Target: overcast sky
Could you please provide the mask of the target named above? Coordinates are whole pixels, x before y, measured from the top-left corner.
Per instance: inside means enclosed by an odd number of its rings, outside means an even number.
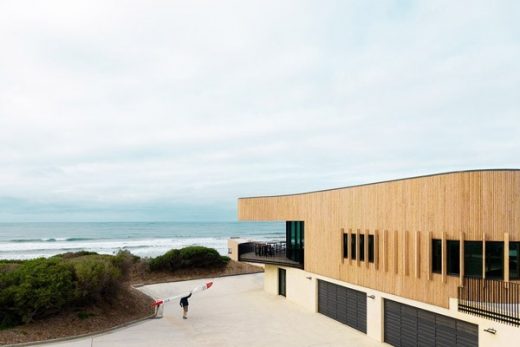
[[[236,199],[241,196],[292,193],[447,171],[483,168],[520,167],[520,2],[516,1],[187,1],[6,1],[0,1],[0,221],[125,221],[236,220]]]

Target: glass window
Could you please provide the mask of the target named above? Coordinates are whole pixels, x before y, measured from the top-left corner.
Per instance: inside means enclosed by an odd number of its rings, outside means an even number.
[[[286,234],[287,256],[288,258],[298,262],[303,262],[304,232],[304,221],[286,221]]]
[[[475,277],[482,278],[482,255],[483,245],[481,241],[464,241],[464,276],[471,277]]]
[[[369,262],[374,262],[374,235],[369,235],[368,238],[368,256]]]
[[[520,279],[520,242],[510,242],[509,245],[509,262],[510,280],[515,280]]]
[[[356,259],[356,234],[351,234],[351,259]]]
[[[343,233],[343,256],[344,258],[348,258],[348,234]]]
[[[300,242],[300,222],[295,222],[295,244],[296,248],[299,248]]]
[[[363,234],[361,236],[360,234],[359,247],[360,245],[359,252],[359,259],[360,261],[364,261],[365,255],[364,248],[365,238]]]
[[[432,272],[435,273],[442,273],[442,241],[439,239],[432,239]]]
[[[486,241],[486,258],[485,262],[486,272],[486,278],[491,279],[498,279],[503,280],[504,249],[504,243],[496,241]]]
[[[447,275],[460,275],[460,255],[459,253],[460,241],[452,240],[447,240]]]

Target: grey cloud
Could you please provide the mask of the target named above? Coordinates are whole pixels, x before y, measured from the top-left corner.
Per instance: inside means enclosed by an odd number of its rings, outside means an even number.
[[[520,48],[516,39],[520,30],[515,18],[519,5],[513,1],[494,3],[475,1],[422,3],[416,2],[341,2],[259,1],[189,2],[175,1],[166,3],[93,1],[64,2],[4,1],[0,6],[0,196],[14,200],[4,201],[0,220],[93,220],[158,219],[233,219],[237,196],[298,192],[450,170],[497,167],[519,167],[520,133]],[[155,211],[185,211],[176,214]]]

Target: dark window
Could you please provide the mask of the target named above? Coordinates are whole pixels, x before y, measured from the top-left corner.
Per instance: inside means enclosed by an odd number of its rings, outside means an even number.
[[[503,280],[504,249],[504,243],[496,241],[486,241],[486,258],[485,262],[486,272],[485,274],[487,279],[498,279]]]
[[[374,235],[369,235],[368,238],[368,256],[369,262],[374,262]]]
[[[351,259],[356,259],[356,234],[351,234]]]
[[[447,243],[447,275],[460,275],[460,256],[459,258],[460,252],[459,248],[460,246],[460,241],[448,240]]]
[[[279,268],[278,271],[278,294],[284,296],[286,296],[286,270],[284,269]]]
[[[509,262],[510,276],[510,280],[515,280],[520,279],[520,242],[510,242],[509,245]]]
[[[364,261],[365,256],[364,247],[365,239],[364,235],[360,235],[359,246],[360,247],[359,250],[360,250],[359,259],[360,261]]]
[[[304,221],[286,221],[286,242],[287,256],[288,258],[303,264],[304,235]]]
[[[464,276],[471,277],[477,277],[482,278],[482,241],[464,241]]]
[[[343,234],[343,256],[344,258],[348,258],[348,234]]]
[[[442,241],[438,239],[432,239],[432,272],[435,273],[442,273]]]

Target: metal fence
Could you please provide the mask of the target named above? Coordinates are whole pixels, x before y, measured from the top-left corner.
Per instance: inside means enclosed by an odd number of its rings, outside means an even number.
[[[288,246],[284,241],[270,242],[258,242],[250,242],[239,244],[238,251],[239,261],[245,261],[263,263],[283,265],[292,267],[303,268],[304,264],[304,249],[286,247]]]
[[[287,256],[286,242],[249,242],[245,243],[239,245],[239,254],[250,253],[254,252],[256,256]]]
[[[458,310],[463,312],[516,326],[520,326],[520,284],[508,282],[478,278],[464,278],[464,286],[458,288]]]

